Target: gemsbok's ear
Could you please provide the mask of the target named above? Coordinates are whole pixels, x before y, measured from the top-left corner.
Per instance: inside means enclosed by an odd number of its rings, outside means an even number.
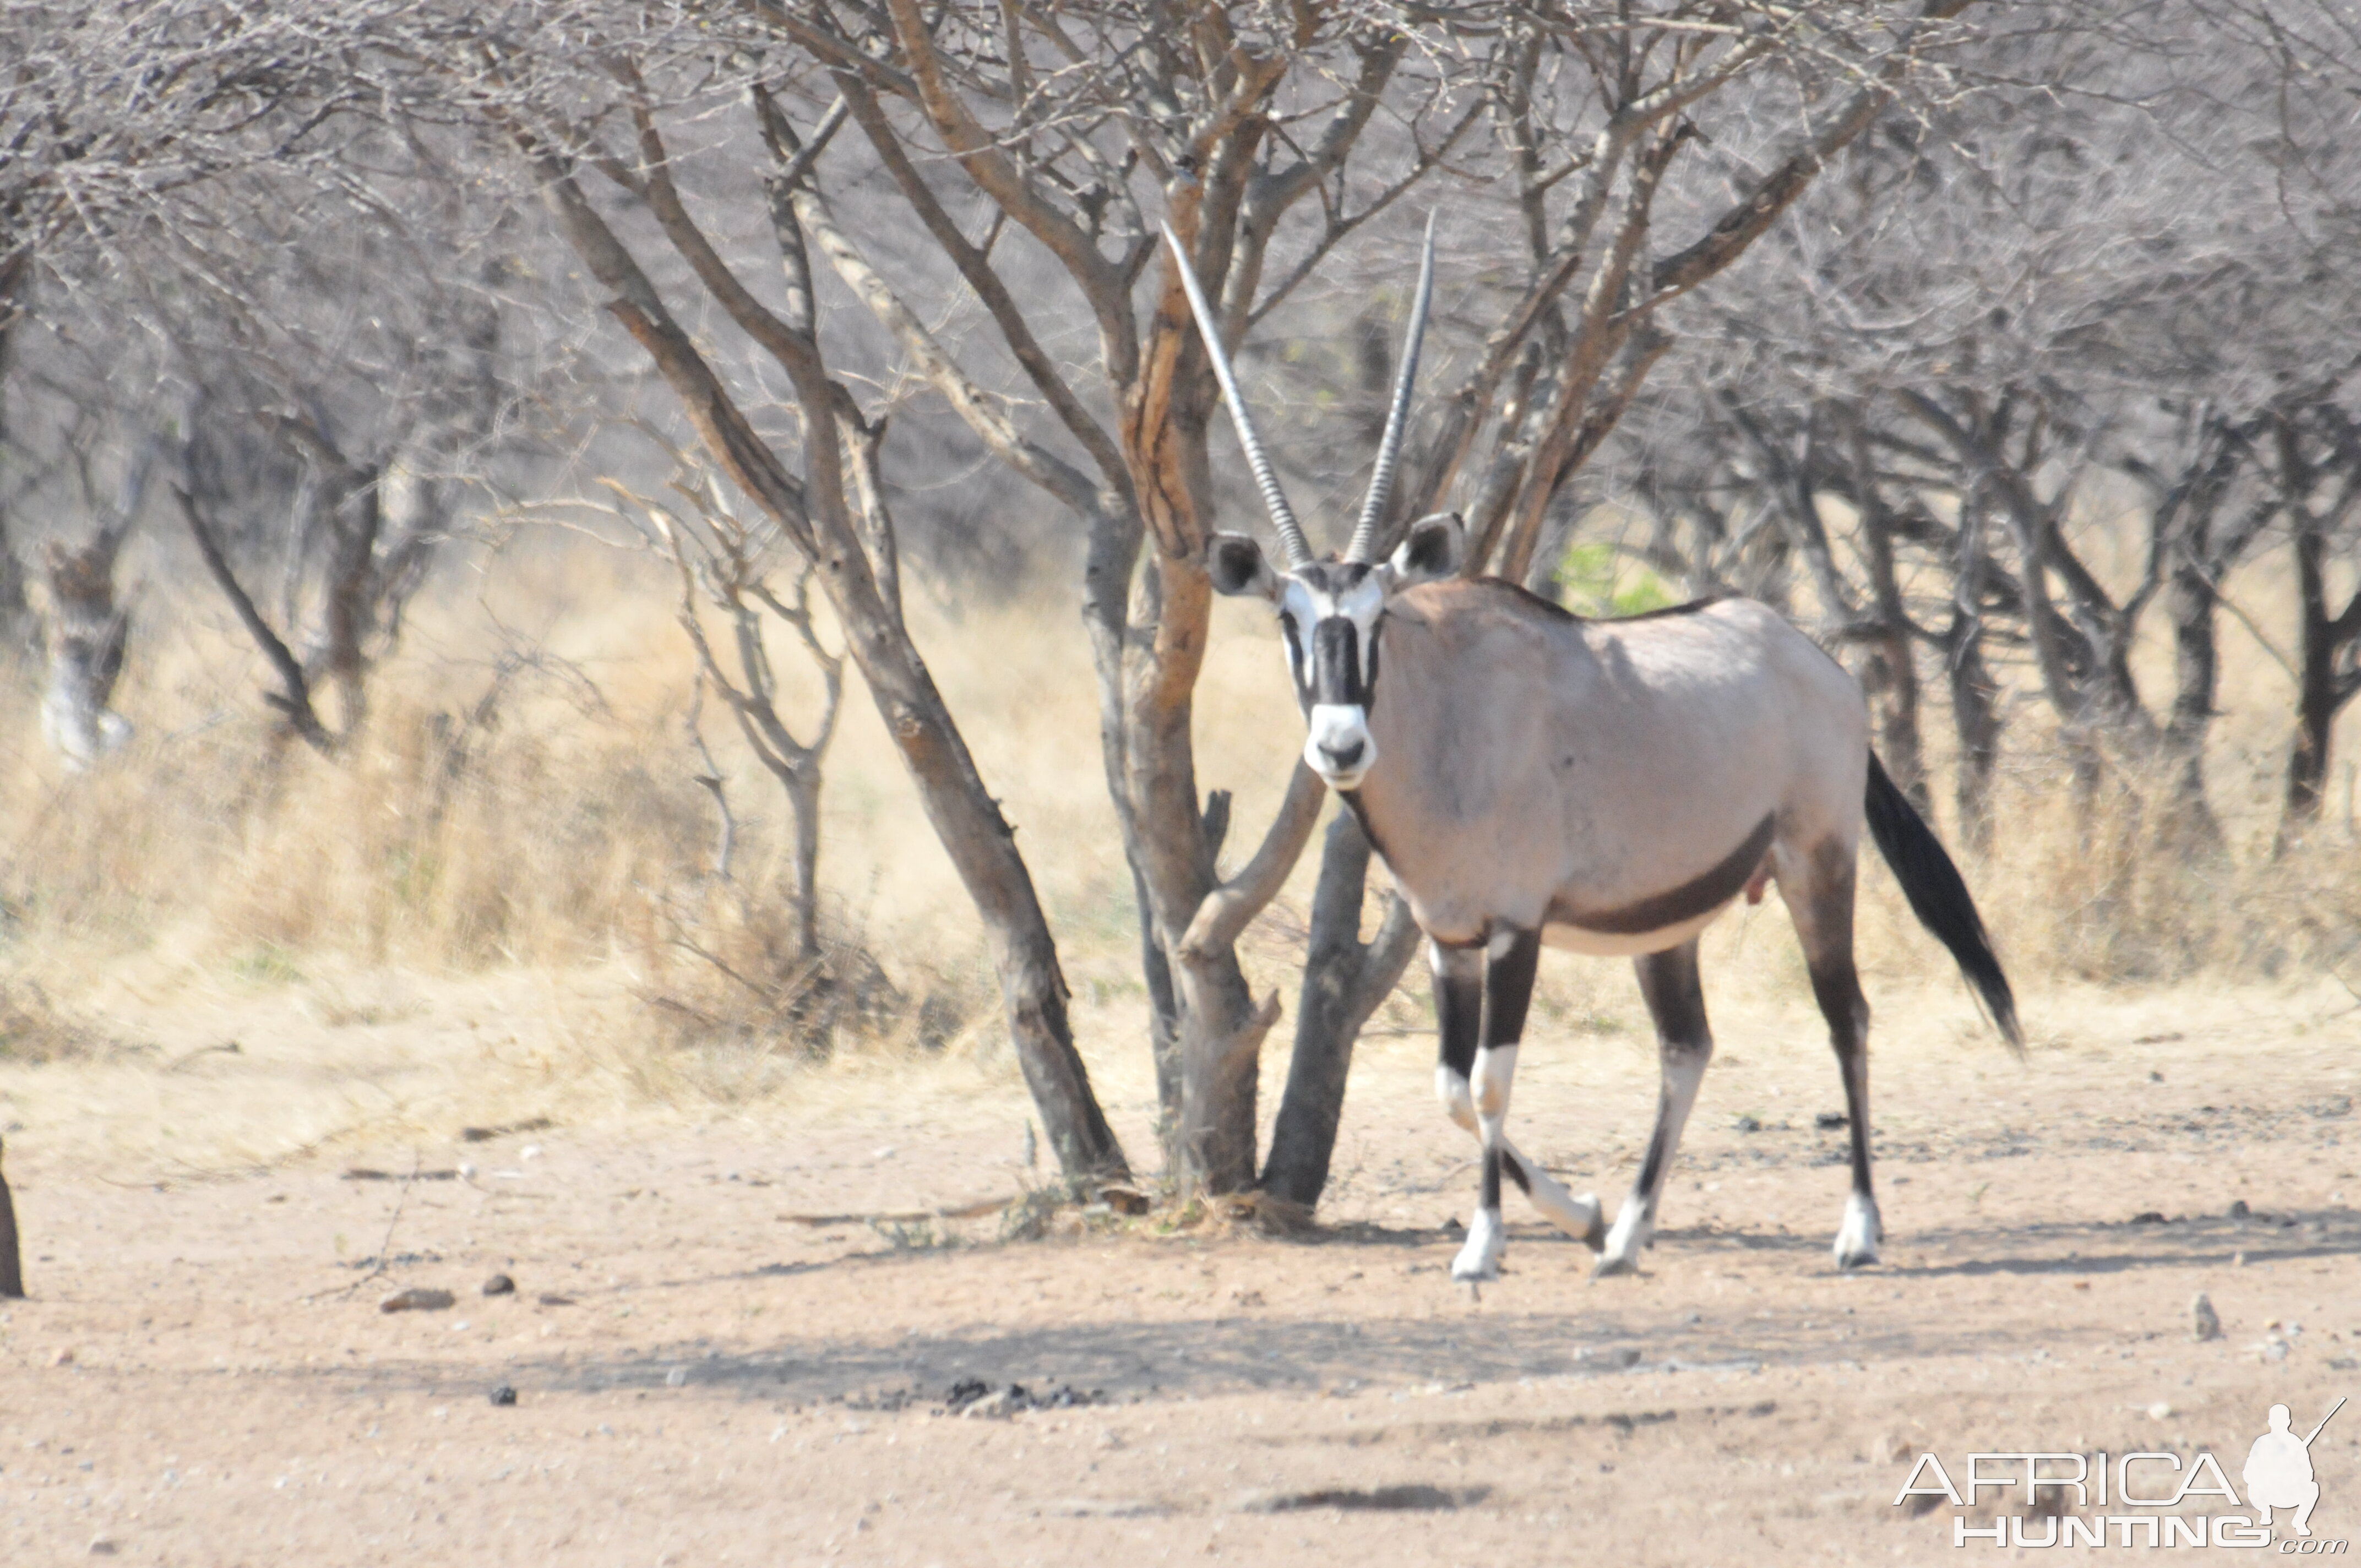
[[[1271,569],[1257,542],[1248,535],[1221,532],[1213,534],[1207,544],[1206,561],[1209,576],[1215,592],[1227,596],[1256,596],[1276,602],[1282,593],[1279,578]]]
[[[1464,548],[1464,526],[1457,513],[1432,514],[1414,522],[1389,563],[1396,589],[1449,576],[1457,572]]]

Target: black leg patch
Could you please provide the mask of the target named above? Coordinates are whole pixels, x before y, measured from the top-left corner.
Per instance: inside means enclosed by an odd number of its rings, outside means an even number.
[[[1850,958],[1809,968],[1816,998],[1827,1020],[1846,1094],[1850,1126],[1853,1192],[1868,1197],[1872,1192],[1866,1037],[1862,1023],[1868,1010]]]
[[[1479,966],[1466,962],[1449,969],[1438,968],[1433,978],[1439,1036],[1439,1059],[1442,1065],[1457,1072],[1464,1080],[1472,1075],[1481,1027],[1484,984]]]
[[[1487,1003],[1482,1039],[1487,1047],[1516,1045],[1521,1037],[1535,981],[1541,942],[1538,929],[1516,933],[1507,950],[1492,954],[1486,966],[1485,992]]]

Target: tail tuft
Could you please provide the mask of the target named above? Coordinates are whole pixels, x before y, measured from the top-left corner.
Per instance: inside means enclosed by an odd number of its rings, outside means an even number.
[[[1939,840],[1891,779],[1873,752],[1869,756],[1865,814],[1871,834],[1902,887],[1916,916],[1950,952],[2011,1047],[2022,1052],[2023,1043],[2012,992],[1964,880]]]

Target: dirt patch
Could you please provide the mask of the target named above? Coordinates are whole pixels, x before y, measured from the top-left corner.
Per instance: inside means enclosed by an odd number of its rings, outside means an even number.
[[[1729,1026],[1643,1272],[1593,1284],[1589,1254],[1513,1208],[1507,1277],[1475,1301],[1446,1277],[1474,1181],[1467,1143],[1433,1111],[1419,1041],[1365,1046],[1324,1224],[1299,1240],[1069,1209],[1037,1240],[1010,1240],[1001,1202],[1031,1184],[1016,1093],[887,1093],[868,1112],[701,1125],[643,1120],[510,1130],[522,1117],[455,1108],[446,1133],[221,1171],[92,1163],[64,1138],[8,1137],[33,1299],[0,1309],[0,1533],[11,1563],[80,1561],[102,1540],[123,1560],[190,1563],[1097,1563],[1168,1555],[1364,1562],[1933,1562],[1950,1552],[1951,1508],[1894,1505],[1921,1452],[2213,1453],[2231,1477],[2275,1401],[2308,1422],[2361,1384],[2361,1135],[2354,1021],[2184,1002],[2180,1039],[2134,1045],[2153,1021],[2085,1016],[2076,1044],[2011,1063],[1995,1048],[1902,1036],[1880,1059],[1876,1127],[1888,1243],[1883,1267],[1839,1276],[1827,1250],[1846,1188],[1833,1073],[1808,1025]],[[1647,1130],[1653,1068],[1642,1053],[1569,1038],[1528,1050],[1517,1093],[1520,1142],[1577,1185],[1619,1200]],[[2361,1535],[2361,1425],[2330,1427],[2315,1446],[2322,1539]],[[1148,1107],[1114,1074],[1118,1119],[1141,1150]],[[291,1072],[260,1046],[206,1074]],[[448,1292],[447,1308],[381,1312],[395,1291]],[[2221,1337],[2194,1337],[2191,1301],[2206,1295]],[[210,1079],[162,1077],[198,1103]]]

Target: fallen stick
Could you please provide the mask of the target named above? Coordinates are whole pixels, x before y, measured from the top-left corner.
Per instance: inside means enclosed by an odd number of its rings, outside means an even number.
[[[977,1201],[960,1206],[860,1213],[789,1213],[778,1215],[778,1221],[818,1228],[829,1225],[884,1223],[906,1223],[937,1219],[951,1220],[975,1218],[1005,1209],[1017,1201],[1015,1196]]]

